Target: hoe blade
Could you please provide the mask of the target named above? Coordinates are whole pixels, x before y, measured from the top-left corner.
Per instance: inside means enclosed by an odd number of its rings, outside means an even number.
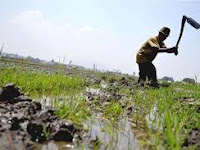
[[[187,22],[193,27],[196,29],[199,29],[200,28],[200,24],[193,19],[191,18],[187,18]]]

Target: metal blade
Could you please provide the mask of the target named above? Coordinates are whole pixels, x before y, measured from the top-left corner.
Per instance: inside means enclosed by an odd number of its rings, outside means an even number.
[[[187,22],[196,29],[199,29],[200,28],[200,24],[193,19],[191,18],[187,18]]]

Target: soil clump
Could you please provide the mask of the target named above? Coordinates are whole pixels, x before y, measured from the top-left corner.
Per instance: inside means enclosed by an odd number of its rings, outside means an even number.
[[[81,139],[81,134],[83,130],[75,126],[72,122],[60,119],[56,114],[56,110],[50,109],[48,108],[42,109],[41,103],[34,101],[27,97],[21,92],[18,87],[13,84],[8,84],[0,89],[0,146],[2,150],[7,149],[15,150],[28,149],[34,149],[36,143],[41,143],[47,141],[58,141],[73,142],[74,139]]]

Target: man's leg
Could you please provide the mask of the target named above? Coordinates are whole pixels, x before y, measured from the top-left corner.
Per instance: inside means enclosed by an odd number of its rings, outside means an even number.
[[[144,84],[144,83],[146,80],[146,75],[147,77],[146,72],[146,63],[138,63],[139,69],[139,76],[138,83],[140,83]]]
[[[151,63],[148,63],[148,71],[147,75],[150,81],[150,84],[154,86],[157,86],[158,85],[157,80],[157,75],[155,66]]]

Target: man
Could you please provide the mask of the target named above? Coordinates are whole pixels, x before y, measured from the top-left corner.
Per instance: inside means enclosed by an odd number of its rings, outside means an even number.
[[[139,78],[138,83],[140,83],[140,85],[144,85],[144,83],[146,80],[146,78],[148,78],[150,82],[150,85],[156,87],[158,86],[157,80],[156,69],[152,62],[154,60],[158,53],[162,52],[173,53],[178,54],[177,47],[168,48],[167,49],[165,44],[163,41],[168,37],[170,33],[170,29],[167,27],[163,27],[159,32],[159,34],[155,37],[153,37],[146,41],[142,46],[138,52],[136,56],[136,62],[138,63],[139,67]]]

